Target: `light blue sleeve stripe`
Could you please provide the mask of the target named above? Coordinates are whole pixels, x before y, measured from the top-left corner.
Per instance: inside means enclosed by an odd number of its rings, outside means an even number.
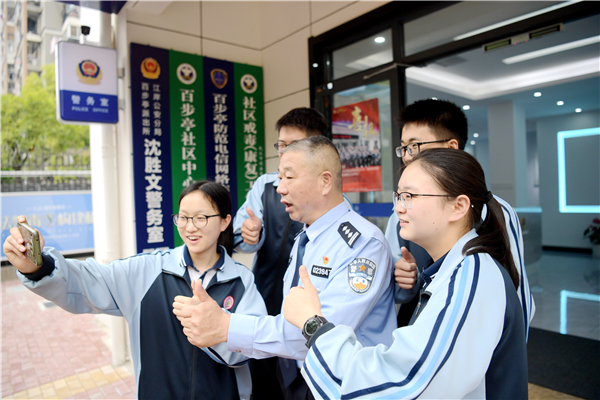
[[[330,382],[330,378],[325,375],[319,366],[314,359],[314,354],[310,350],[305,361],[308,365],[307,372],[312,371],[321,381],[325,383],[331,394],[334,399],[338,399],[341,398],[339,390],[337,390],[335,386]]]

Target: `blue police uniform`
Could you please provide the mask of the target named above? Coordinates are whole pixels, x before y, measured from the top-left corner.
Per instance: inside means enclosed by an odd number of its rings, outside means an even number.
[[[188,269],[193,266],[187,247],[183,245],[174,249],[141,254],[103,265],[90,258],[85,261],[66,259],[52,247],[45,247],[43,254],[44,266],[34,274],[17,274],[22,283],[33,292],[49,300],[71,313],[101,313],[124,317],[129,325],[131,350],[139,398],[181,399],[185,398],[222,399],[250,399],[251,384],[246,357],[238,353],[227,351],[225,343],[204,350],[190,344],[180,323],[172,311],[173,298],[178,295],[193,296]],[[254,284],[253,275],[247,268],[231,259],[223,247],[219,247],[220,256],[209,283],[205,284],[207,293],[224,309],[232,313],[245,313],[256,316],[267,315],[264,303]]]
[[[305,248],[303,263],[307,268],[311,281],[319,292],[323,315],[330,321],[352,327],[360,341],[366,345],[390,344],[392,340],[391,334],[396,327],[392,274],[393,267],[388,245],[382,232],[375,226],[359,215],[344,201],[319,218],[305,230],[309,240]],[[228,337],[228,351],[238,351],[252,358],[261,358],[277,356],[298,360],[296,365],[301,366],[307,352],[306,341],[300,330],[287,322],[282,315],[259,317],[234,314],[231,318]],[[298,242],[292,251],[292,256],[284,278],[284,295],[290,291],[295,270]]]
[[[461,251],[467,242],[478,235],[472,230],[462,237],[443,258],[427,268],[421,293],[422,304],[412,325],[396,329],[393,334],[394,340],[391,346],[383,345],[369,347],[361,342],[350,327],[325,325],[315,333],[317,337],[306,358],[302,373],[315,398],[331,399],[416,398],[526,399],[528,395],[527,372],[527,357],[524,322],[520,304],[513,283],[506,270],[485,252],[464,257]]]
[[[296,234],[303,229],[304,224],[291,220],[281,201],[281,196],[276,191],[279,184],[278,172],[261,175],[255,182],[244,203],[237,212],[233,222],[234,236],[234,251],[242,253],[256,253],[252,265],[252,270],[255,276],[256,286],[263,297],[270,315],[277,315],[281,309],[283,289],[282,285],[283,279]],[[241,235],[242,224],[249,218],[247,211],[248,206],[261,221],[263,226],[259,241],[256,245],[249,245],[244,242]]]
[[[514,263],[519,275],[519,286],[517,293],[522,307],[522,311],[526,333],[528,335],[530,323],[534,317],[535,311],[535,303],[530,288],[525,268],[524,255],[523,235],[517,213],[511,205],[498,196],[494,195],[501,207],[504,215],[507,233],[510,241],[510,245]],[[411,301],[415,304],[416,297],[422,284],[422,266],[431,258],[424,249],[416,244],[405,240],[400,235],[400,229],[398,215],[394,212],[389,219],[385,235],[391,249],[394,265],[401,257],[400,249],[403,245],[411,252],[417,261],[418,271],[418,279],[413,289],[409,290],[400,289],[396,283],[395,287],[395,298],[397,303],[403,304]],[[482,214],[482,218],[485,218],[486,209],[485,205]]]

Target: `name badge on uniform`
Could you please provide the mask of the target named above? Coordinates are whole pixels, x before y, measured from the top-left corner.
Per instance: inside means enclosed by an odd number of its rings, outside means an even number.
[[[350,288],[357,294],[365,294],[371,289],[377,269],[377,265],[372,260],[365,258],[356,258],[347,266],[347,277]]]
[[[330,267],[319,266],[317,265],[312,265],[311,275],[320,277],[328,279],[331,271]]]

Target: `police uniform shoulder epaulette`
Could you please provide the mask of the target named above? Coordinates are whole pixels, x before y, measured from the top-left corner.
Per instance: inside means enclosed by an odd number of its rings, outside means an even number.
[[[345,222],[339,225],[338,231],[341,236],[348,245],[348,246],[352,248],[357,239],[362,235],[350,222]]]

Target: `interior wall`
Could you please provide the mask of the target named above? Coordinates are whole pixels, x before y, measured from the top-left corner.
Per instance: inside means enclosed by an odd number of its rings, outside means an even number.
[[[582,238],[584,231],[598,214],[590,213],[559,213],[559,201],[557,147],[557,132],[573,130],[594,128],[600,125],[600,112],[596,111],[585,112],[563,116],[537,119],[537,142],[539,158],[539,197],[542,210],[542,245],[571,248],[591,248],[590,240]],[[600,171],[582,170],[580,174],[596,174],[596,182],[600,182]],[[598,186],[588,189],[599,191]]]

